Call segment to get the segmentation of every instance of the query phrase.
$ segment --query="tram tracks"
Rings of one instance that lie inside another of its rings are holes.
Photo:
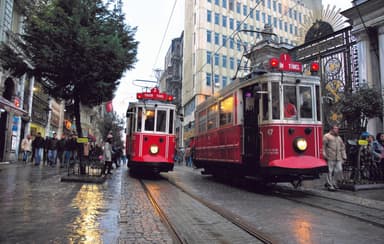
[[[139,180],[142,186],[154,208],[158,213],[163,222],[168,228],[175,243],[200,243],[204,242],[217,243],[276,243],[273,239],[264,233],[260,231],[240,217],[233,214],[228,211],[205,200],[168,181],[158,181],[154,182]]]

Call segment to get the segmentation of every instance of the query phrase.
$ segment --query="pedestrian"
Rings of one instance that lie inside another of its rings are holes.
[[[112,146],[112,163],[115,163],[116,167],[116,168],[120,167],[120,161],[122,153],[122,150],[120,146],[114,146],[116,145]]]
[[[384,137],[384,133],[381,132],[376,134],[376,139],[372,144],[372,151],[374,158],[374,159],[377,163],[379,168],[378,177],[380,180],[384,179]]]
[[[48,142],[50,139],[49,135],[48,137],[47,135],[45,139],[44,138],[43,154],[42,161],[43,165],[48,165]]]
[[[333,125],[328,133],[323,136],[323,154],[324,158],[327,162],[328,166],[328,172],[326,180],[327,180],[326,185],[330,191],[335,191],[338,187],[337,182],[342,179],[342,171],[343,173],[342,166],[343,162],[347,159],[346,154],[345,145],[342,139],[339,135],[339,125]]]
[[[40,132],[38,132],[35,138],[32,143],[32,145],[35,150],[35,166],[41,165],[40,164],[41,160],[45,142],[43,138],[42,137]]]
[[[187,167],[191,167],[192,165],[191,149],[191,148],[189,145],[185,150],[185,162]]]
[[[28,134],[22,141],[21,145],[22,155],[22,159],[25,164],[27,163],[30,153],[31,155],[32,149],[32,139],[31,135]]]
[[[47,153],[47,157],[48,165],[52,167],[56,165],[57,156],[58,142],[57,135],[58,134],[54,133],[52,138],[49,138],[46,143]]]
[[[361,143],[359,150],[360,159],[359,162],[360,162],[357,169],[359,173],[360,170],[361,174],[362,175],[359,175],[365,179],[372,180],[376,178],[375,174],[373,158],[373,151],[372,147],[373,145],[372,137],[369,132],[363,132],[360,137],[360,140],[367,143]],[[361,169],[366,169],[364,170],[361,172]]]
[[[60,166],[61,167],[63,167],[64,163],[64,155],[66,139],[66,135],[64,133],[59,141],[58,140],[57,147],[57,159],[59,160]]]
[[[79,160],[79,149],[77,141],[77,135],[74,133],[73,133],[69,141],[69,148],[71,152],[71,158],[73,161],[74,163],[77,160]]]
[[[125,147],[123,147],[122,150],[121,160],[124,166],[127,162],[127,160]]]
[[[68,167],[71,159],[72,157],[72,152],[73,146],[72,139],[72,135],[70,135],[65,139],[64,148],[64,154],[63,165],[62,163],[61,167]]]
[[[102,174],[112,174],[111,169],[112,171],[112,135],[108,135],[104,145],[103,155],[104,165],[102,172]]]

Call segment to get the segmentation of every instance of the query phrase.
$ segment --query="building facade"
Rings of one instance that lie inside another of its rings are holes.
[[[182,104],[184,111],[184,140],[187,141],[189,137],[193,135],[194,121],[194,111],[196,106],[210,96],[230,83],[234,75],[247,71],[247,64],[243,62],[242,55],[249,50],[254,44],[262,39],[262,31],[266,23],[273,27],[274,40],[294,46],[302,43],[304,35],[301,28],[313,8],[321,8],[321,1],[300,0],[196,0],[196,1],[185,1],[184,45],[182,93]]]
[[[369,87],[380,89],[384,98],[384,37],[384,1],[378,0],[355,0],[353,3],[353,7],[340,13],[348,18],[352,26],[352,33],[356,39],[358,62],[358,80],[360,84],[368,84]],[[368,124],[368,131],[373,134],[383,131],[383,122],[379,119],[371,119]]]
[[[29,117],[27,112],[24,107],[24,98],[26,94],[25,90],[26,76],[18,77],[12,76],[11,72],[0,67],[0,161],[14,160],[17,158],[23,123],[27,122]],[[11,46],[15,37],[14,33],[20,33],[22,30],[22,16],[16,1],[12,0],[0,0],[0,43],[6,42]]]
[[[183,58],[183,47],[184,31],[180,36],[180,37],[173,39],[171,45],[168,50],[165,57],[164,62],[164,71],[161,78],[160,83],[160,90],[166,92],[174,97],[174,103],[177,107],[177,114],[179,115],[176,120],[176,126],[175,124],[177,143],[178,146],[182,146],[182,140],[180,140],[183,136],[182,123],[183,113],[181,103],[182,78]]]
[[[0,64],[0,162],[5,161],[14,161],[18,160],[21,140],[28,134],[35,135],[40,132],[43,137],[51,137],[56,132],[59,138],[64,133],[68,134],[76,130],[73,118],[70,114],[65,115],[65,102],[56,100],[48,95],[40,83],[35,81],[35,77],[30,77],[25,74],[19,77],[12,75],[11,71],[3,69]],[[23,18],[22,11],[20,7],[21,1],[15,0],[0,0],[0,43],[5,43],[12,48],[17,53],[21,53],[15,44],[17,34],[23,33]],[[100,137],[97,127],[97,117],[104,115],[95,109],[90,109],[82,106],[81,111],[82,128],[84,136]],[[27,60],[23,60],[30,68],[34,68]]]

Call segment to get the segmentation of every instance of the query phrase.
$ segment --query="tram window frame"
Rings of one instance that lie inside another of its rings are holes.
[[[147,108],[146,110],[145,108],[144,131],[149,131],[154,132],[155,130],[155,124],[156,110],[154,108],[152,109]],[[153,114],[151,113],[153,110]]]
[[[263,93],[261,95],[262,116],[263,120],[269,120],[270,109],[269,102],[268,84],[269,83],[265,83],[261,85],[261,91],[263,91]]]
[[[174,109],[170,109],[168,110],[169,112],[169,118],[168,133],[170,134],[174,134],[174,113],[175,113]]]
[[[315,87],[315,92],[316,108],[315,106],[316,111],[317,121],[321,121],[322,120],[321,116],[322,112],[321,114],[321,108],[320,97],[321,99],[320,91],[320,87],[321,86],[317,85]]]
[[[218,104],[216,103],[212,105],[208,108],[207,121],[207,130],[212,130],[218,127]]]
[[[278,82],[271,82],[271,97],[272,115],[272,119],[279,120],[280,120],[281,115],[280,114],[280,86]]]
[[[135,119],[135,116],[132,115],[135,115],[134,110],[134,108],[130,108],[129,110],[128,108],[127,114],[128,116],[127,117],[126,132],[129,136],[132,135]]]
[[[299,96],[298,96],[300,100],[299,103],[299,110],[300,118],[303,119],[313,119],[313,113],[314,109],[313,102],[313,95],[312,86],[299,86]],[[309,91],[309,95],[308,93]]]
[[[154,131],[159,132],[166,133],[167,131],[167,110],[165,109],[155,109],[156,113],[155,112],[156,130]],[[161,117],[163,118],[160,118]]]
[[[142,107],[138,107],[137,110],[137,117],[135,125],[137,127],[135,128],[137,132],[141,132],[142,130],[143,113],[143,109]]]
[[[233,118],[234,104],[234,97],[235,96],[231,95],[220,101],[219,110],[219,125],[222,126],[223,126],[234,123],[233,122]],[[227,103],[230,102],[230,104],[229,105],[225,104]]]
[[[283,88],[283,105],[284,103],[283,113],[284,119],[295,120],[297,120],[298,116],[297,107],[297,86],[291,85],[284,85]],[[287,90],[290,89],[290,91]]]
[[[207,109],[203,109],[205,110],[199,111],[198,115],[199,115],[198,125],[198,129],[199,133],[203,133],[206,132],[207,128]]]

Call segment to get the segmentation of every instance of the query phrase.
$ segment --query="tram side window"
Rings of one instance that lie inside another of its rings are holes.
[[[133,134],[132,133],[134,118],[134,112],[133,108],[132,108],[127,111],[127,124],[126,133],[129,135]]]
[[[147,109],[145,113],[146,117],[145,115],[145,131],[154,131],[154,124],[155,114],[155,110],[151,110]]]
[[[321,121],[321,111],[320,96],[320,87],[318,86],[316,86],[316,108],[317,120],[320,121]]]
[[[267,90],[268,92],[268,86],[267,84],[263,84],[261,90],[266,93],[262,93],[262,108],[263,108],[262,112],[263,116],[263,120],[268,120],[269,111],[268,100],[268,95]]]
[[[208,111],[204,110],[200,112],[199,113],[199,117],[198,124],[199,122],[198,127],[199,133],[205,132],[206,131],[207,121],[207,112]]]
[[[233,112],[234,99],[233,96],[231,96],[226,98],[220,102],[220,126],[231,124],[233,120],[232,112]]]
[[[300,117],[303,118],[312,118],[313,107],[312,106],[312,98],[311,87],[301,87],[299,88],[300,106]]]
[[[136,131],[140,132],[142,127],[142,119],[143,111],[141,107],[138,108],[137,119],[137,124]]]
[[[279,84],[276,82],[272,82],[272,98],[271,96],[272,104],[272,119],[280,119],[280,102],[279,93],[280,95],[279,88]]]
[[[297,108],[296,103],[297,99],[296,94],[296,87],[294,86],[284,86],[283,92],[284,98],[284,118],[289,119],[293,119],[297,118]]]
[[[174,110],[171,109],[170,111],[169,124],[169,129],[168,133],[171,134],[173,134],[174,116]]]
[[[208,113],[208,122],[207,129],[209,130],[217,128],[217,120],[218,106],[219,105],[215,104],[210,107],[209,106]]]

